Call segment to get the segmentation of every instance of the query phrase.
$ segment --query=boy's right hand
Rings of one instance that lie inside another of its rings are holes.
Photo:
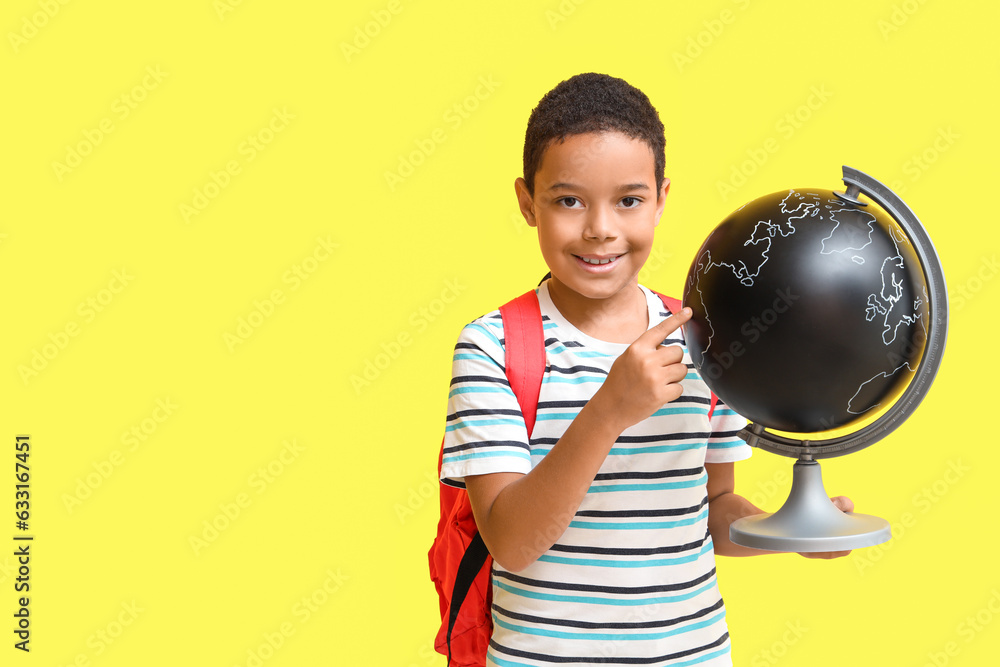
[[[684,308],[680,312],[665,319],[639,336],[614,363],[604,384],[594,397],[601,403],[607,417],[623,430],[647,418],[664,405],[680,397],[683,391],[680,383],[688,373],[688,368],[683,362],[683,349],[676,345],[659,345],[667,336],[689,320],[692,313],[691,308]]]

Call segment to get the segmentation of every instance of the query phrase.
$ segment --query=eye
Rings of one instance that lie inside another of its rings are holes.
[[[578,208],[582,206],[582,202],[578,198],[571,196],[567,196],[560,198],[556,202],[567,208]]]
[[[634,208],[641,204],[642,200],[637,197],[631,196],[627,196],[622,199],[620,203],[625,208]]]

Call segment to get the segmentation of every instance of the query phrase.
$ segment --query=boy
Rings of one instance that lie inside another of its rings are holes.
[[[679,327],[691,317],[689,308],[669,317],[658,297],[638,284],[637,276],[651,249],[670,183],[664,176],[664,130],[656,112],[645,95],[622,80],[599,74],[582,74],[562,82],[542,99],[529,118],[524,150],[524,175],[514,183],[520,210],[536,233],[550,276],[537,290],[544,328],[546,363],[533,433],[528,434],[515,397],[504,375],[503,324],[496,310],[465,327],[456,346],[441,477],[466,486],[480,532],[493,557],[493,632],[487,663],[501,666],[570,664],[731,665],[724,606],[716,584],[714,556],[762,553],[730,543],[727,529],[734,519],[762,512],[734,492],[733,462],[749,457],[751,449],[736,436],[746,421],[719,402],[709,420],[710,391],[692,367]],[[836,499],[842,510],[853,509],[848,499]]]

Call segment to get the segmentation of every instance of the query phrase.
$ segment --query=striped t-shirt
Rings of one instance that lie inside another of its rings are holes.
[[[713,545],[708,528],[705,464],[746,459],[751,450],[736,434],[747,422],[720,402],[709,421],[710,392],[684,352],[690,372],[682,382],[685,393],[618,437],[569,527],[540,559],[514,574],[493,563],[493,631],[487,663],[501,667],[593,664],[707,666],[732,665],[723,601],[717,587]],[[529,439],[518,404],[505,376],[503,326],[497,310],[466,325],[455,348],[441,477],[447,482],[462,487],[464,476],[503,472],[527,473],[552,447],[605,379],[614,361],[628,346],[596,340],[579,331],[561,316],[549,297],[546,282],[537,291],[543,319],[546,362],[534,430]],[[658,297],[644,288],[651,327],[669,315]],[[675,331],[663,343],[683,344],[682,331]]]

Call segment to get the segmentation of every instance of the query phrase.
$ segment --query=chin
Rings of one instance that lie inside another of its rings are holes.
[[[636,283],[636,276],[629,280],[623,281],[617,280],[600,283],[595,281],[564,281],[559,279],[561,285],[584,297],[595,300],[606,299],[614,296],[623,290],[630,287]]]

